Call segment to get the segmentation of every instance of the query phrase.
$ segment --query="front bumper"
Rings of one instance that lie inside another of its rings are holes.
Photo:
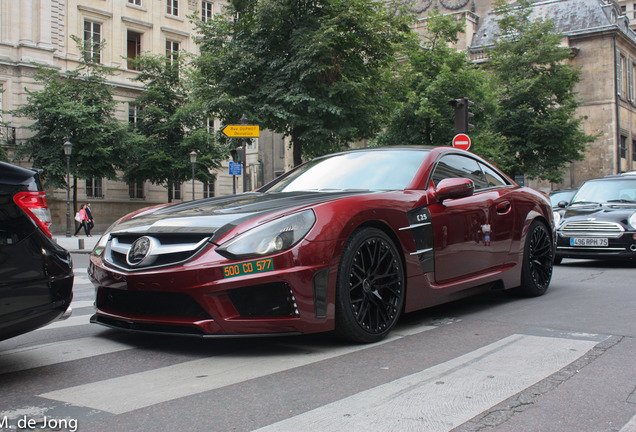
[[[616,237],[609,237],[601,235],[585,236],[577,236],[578,238],[597,239],[607,239],[607,246],[577,246],[572,244],[571,239],[574,236],[566,236],[558,231],[556,257],[560,258],[600,259],[636,259],[636,232],[632,231],[627,231]]]
[[[90,321],[114,328],[142,332],[210,337],[264,335],[282,335],[319,332],[333,329],[333,297],[336,274],[330,275],[331,263],[335,242],[312,242],[304,241],[290,250],[271,257],[274,270],[228,277],[226,267],[245,264],[255,260],[233,261],[217,254],[213,245],[191,261],[174,267],[131,272],[109,267],[100,256],[92,255],[88,273],[97,290],[96,305],[97,311]]]

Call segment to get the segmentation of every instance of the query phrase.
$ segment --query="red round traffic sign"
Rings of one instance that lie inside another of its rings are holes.
[[[470,137],[466,134],[461,133],[459,134],[458,134],[453,138],[452,143],[453,147],[458,148],[463,150],[467,150],[470,148],[471,142],[471,141]]]

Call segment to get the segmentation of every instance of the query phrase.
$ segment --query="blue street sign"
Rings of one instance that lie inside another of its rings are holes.
[[[229,164],[229,174],[232,175],[241,175],[242,171],[242,164],[240,163],[230,161]]]

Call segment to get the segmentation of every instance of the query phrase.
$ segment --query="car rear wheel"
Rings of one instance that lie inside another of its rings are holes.
[[[390,332],[397,322],[401,313],[405,295],[405,284],[403,266],[399,253],[392,240],[382,230],[367,227],[356,231],[348,241],[344,249],[339,266],[336,297],[336,332],[343,338],[360,343],[369,343],[381,340]]]
[[[545,224],[539,221],[533,221],[528,231],[524,251],[521,279],[520,293],[527,296],[539,296],[544,294],[547,290],[550,283],[553,269],[553,251],[551,235]]]

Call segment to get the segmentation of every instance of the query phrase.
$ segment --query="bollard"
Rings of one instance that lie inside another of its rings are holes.
[[[84,239],[78,239],[78,249],[83,250],[84,248]]]

